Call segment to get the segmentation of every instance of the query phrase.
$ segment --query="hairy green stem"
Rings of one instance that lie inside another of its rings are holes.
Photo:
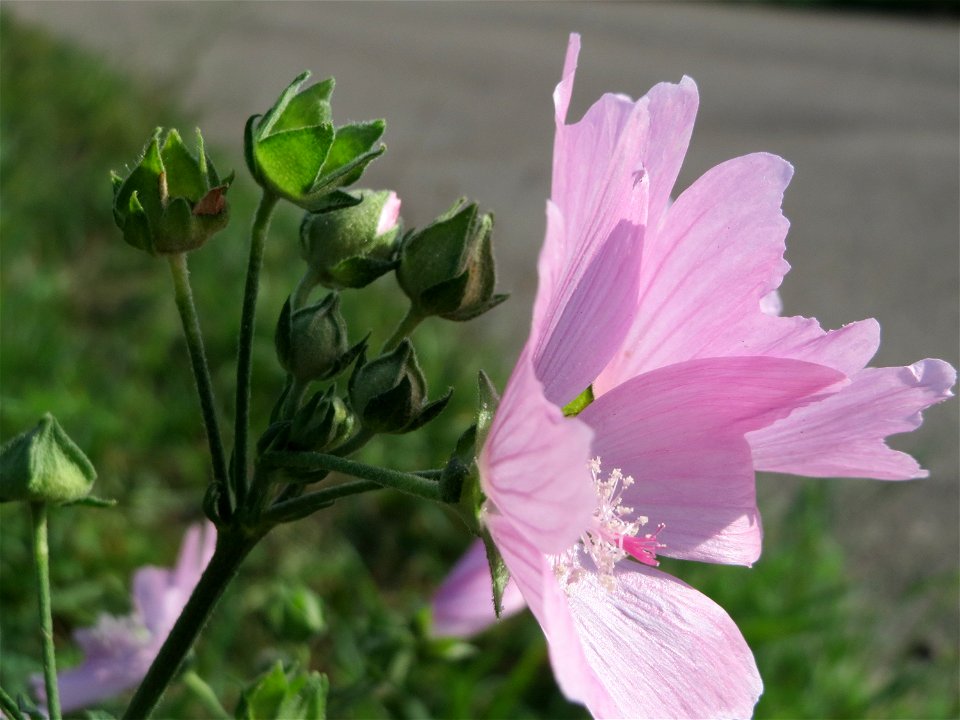
[[[152,714],[166,689],[176,674],[227,586],[235,576],[241,563],[264,534],[248,535],[226,529],[218,534],[216,550],[187,603],[123,715],[124,720],[144,720]]]
[[[312,269],[308,267],[305,273],[301,278],[291,296],[291,313],[305,305],[311,293],[319,281],[316,275]]]
[[[202,334],[190,284],[186,253],[181,253],[168,256],[175,289],[175,298],[188,348],[209,446],[215,481],[223,490],[220,495],[220,511],[226,520],[230,514],[230,498],[227,489],[228,478],[225,453],[219,426],[209,368],[205,352]]]
[[[263,522],[273,525],[302,518],[332,504],[335,500],[352,495],[383,489],[384,485],[368,480],[356,480],[290,499],[277,502],[266,512],[262,516]]]
[[[252,365],[251,360],[255,314],[264,247],[273,211],[279,199],[276,195],[265,189],[258,205],[251,228],[250,250],[243,302],[238,346],[235,433],[233,477],[237,506],[244,506],[248,487],[247,468],[247,451],[249,424],[250,386]]]
[[[331,453],[341,457],[346,457],[356,452],[369,442],[374,437],[374,433],[367,430],[362,430],[341,445],[333,449]]]
[[[263,463],[277,467],[311,469],[322,469],[337,472],[373,482],[384,487],[388,487],[415,496],[436,501],[440,499],[439,486],[435,481],[413,474],[368,465],[333,455],[308,452],[272,452],[261,457]]]
[[[32,536],[38,595],[39,614],[44,670],[44,680],[47,697],[47,708],[51,720],[60,720],[62,716],[60,706],[53,635],[49,570],[49,552],[47,522],[47,503],[33,501],[30,505],[32,518]]]
[[[0,709],[12,720],[25,720],[23,713],[20,711],[19,707],[12,697],[0,686]]]
[[[398,346],[402,340],[410,335],[413,331],[425,318],[415,312],[412,304],[407,313],[391,337],[386,342],[381,350],[381,354],[388,352]]]

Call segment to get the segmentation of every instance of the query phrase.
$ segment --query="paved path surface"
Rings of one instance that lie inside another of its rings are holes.
[[[568,31],[582,32],[583,50],[571,117],[583,111],[602,91],[614,90],[639,95],[655,82],[693,75],[701,91],[701,113],[680,184],[681,188],[720,160],[755,150],[778,152],[797,167],[784,207],[792,222],[787,255],[794,268],[782,289],[787,313],[818,316],[827,327],[874,315],[884,326],[884,343],[875,364],[905,364],[929,355],[958,362],[958,35],[955,21],[676,4],[196,3],[25,3],[5,1],[12,13],[79,41],[150,84],[176,86],[210,141],[237,148],[246,116],[264,110],[284,85],[304,68],[337,78],[334,112],[339,121],[387,116],[389,153],[369,173],[367,182],[400,190],[408,223],[422,224],[462,193],[497,211],[496,243],[505,288],[514,291],[512,323],[504,310],[482,321],[481,331],[515,349],[521,343],[534,285],[534,258],[542,237],[552,138],[551,92],[559,75]],[[867,592],[889,599],[891,619],[901,594],[910,583],[958,565],[957,401],[931,411],[923,431],[893,443],[918,454],[933,474],[923,485],[846,481],[838,499],[837,532],[855,557],[852,567]],[[939,644],[956,637],[957,619],[926,633]],[[764,485],[768,502],[777,502],[776,485],[795,486],[797,481],[774,478]]]

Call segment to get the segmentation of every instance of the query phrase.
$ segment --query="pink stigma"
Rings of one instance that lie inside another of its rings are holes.
[[[618,543],[622,549],[635,559],[644,564],[649,566],[656,567],[659,563],[656,558],[657,549],[665,547],[665,545],[657,541],[657,535],[665,528],[665,523],[660,523],[657,528],[653,533],[648,533],[641,537],[629,536],[621,536]]]

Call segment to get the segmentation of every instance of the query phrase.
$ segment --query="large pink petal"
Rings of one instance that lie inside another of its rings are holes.
[[[606,471],[619,468],[636,480],[624,493],[624,504],[634,508],[636,514],[648,517],[652,526],[667,524],[659,536],[664,555],[715,562],[749,564],[758,559],[761,543],[761,527],[755,499],[753,461],[744,434],[787,416],[794,409],[816,399],[819,392],[844,378],[832,369],[800,361],[758,357],[695,360],[670,366],[638,376],[598,398],[577,416],[595,430],[593,454],[600,457]]]
[[[431,633],[437,637],[467,637],[481,631],[498,621],[494,611],[491,574],[483,543],[477,539],[460,559],[435,593],[431,603],[432,611]],[[516,583],[511,579],[503,591],[501,619],[521,611],[526,605]]]
[[[817,403],[798,409],[788,417],[747,435],[756,469],[823,477],[866,477],[889,480],[924,477],[928,474],[910,455],[890,449],[883,441],[887,436],[916,429],[922,422],[921,410],[952,396],[951,390],[956,380],[956,371],[947,363],[940,360],[924,360],[907,367],[868,368],[856,374],[849,385],[837,393]]]
[[[643,165],[650,177],[650,188],[648,222],[651,227],[657,227],[667,206],[689,144],[698,108],[699,98],[696,84],[690,77],[684,76],[679,84],[661,83],[654,86],[647,94],[649,121],[649,131],[641,150]]]
[[[651,568],[639,567],[618,571],[613,589],[608,589],[596,574],[589,573],[567,590],[567,603],[547,602],[547,623],[553,636],[551,646],[568,647],[566,652],[550,653],[556,675],[579,676],[582,699],[595,718],[744,718],[752,715],[753,708],[762,691],[762,683],[752,653],[732,619],[713,601],[679,580]],[[570,648],[576,641],[583,648],[579,653]]]
[[[763,312],[769,293],[777,288],[789,267],[782,257],[788,224],[780,209],[784,189],[792,176],[792,167],[780,158],[766,154],[752,154],[723,163],[706,173],[675,201],[660,229],[646,232],[637,318],[621,350],[598,380],[594,390],[600,394],[640,373],[687,359],[744,355],[765,355],[806,360],[831,366],[849,375],[863,367],[876,350],[879,329],[872,320],[826,334],[814,319],[774,317]]]
[[[587,467],[592,432],[584,423],[564,417],[560,409],[546,399],[528,355],[523,353],[508,384],[479,457],[481,482],[488,500],[539,550],[550,553],[561,552],[573,544],[587,526],[594,508],[595,496]]]
[[[543,392],[547,399],[561,407],[576,397],[590,385],[618,349],[634,320],[642,244],[643,228],[623,221],[616,227],[581,276],[562,306],[557,308],[559,314],[548,333],[540,337],[534,352],[534,364],[537,375],[543,383]]]
[[[601,704],[604,693],[591,673],[583,671],[587,665],[571,619],[566,611],[566,598],[559,586],[549,560],[520,534],[507,518],[495,513],[488,513],[486,523],[514,582],[539,623],[545,635],[556,681],[568,699],[584,703],[591,701],[593,706]]]

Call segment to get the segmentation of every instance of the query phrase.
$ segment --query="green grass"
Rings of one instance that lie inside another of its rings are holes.
[[[192,126],[168,98],[145,94],[129,79],[110,74],[98,61],[3,16],[0,31],[2,82],[0,168],[3,303],[0,307],[0,434],[4,439],[31,425],[46,409],[53,412],[99,468],[96,494],[119,500],[116,509],[57,509],[51,518],[56,639],[62,668],[80,660],[69,633],[94,622],[99,612],[128,612],[130,575],[142,564],[171,565],[186,524],[199,518],[200,498],[209,472],[195,396],[165,264],[125,246],[111,219],[108,173],[133,159],[155,125]],[[528,615],[512,618],[470,643],[434,642],[423,633],[426,600],[469,539],[444,509],[385,492],[341,502],[336,508],[274,532],[250,557],[201,640],[192,664],[231,709],[246,682],[279,658],[328,673],[332,717],[400,717],[577,718],[586,714],[555,691],[540,630]],[[783,516],[768,517],[765,558],[752,570],[666,562],[663,566],[709,594],[734,615],[755,651],[767,689],[756,713],[761,717],[956,717],[958,708],[956,648],[888,647],[871,632],[873,617],[848,581],[843,554],[829,536],[829,483],[811,481]],[[435,394],[455,386],[454,403],[428,431],[374,443],[362,457],[400,469],[436,466],[446,458],[460,429],[471,422],[475,373],[483,366],[502,386],[510,361],[478,348],[466,362],[457,352],[468,342],[469,327],[433,321],[416,332],[415,341]],[[233,363],[249,221],[257,195],[243,168],[238,168],[231,227],[189,259],[224,429],[232,418]],[[0,587],[0,682],[16,693],[40,666],[27,548],[25,508],[0,505],[3,583]],[[283,380],[271,342],[276,315],[302,268],[296,252],[297,213],[285,209],[276,217],[267,249],[255,352],[254,433],[258,433]],[[372,328],[375,344],[384,339],[402,312],[401,296],[390,277],[375,283],[374,300],[349,295],[344,301],[355,336]],[[284,619],[285,596],[306,588],[321,598],[325,624],[307,631]],[[205,717],[204,706],[180,684],[165,699],[161,717]],[[937,598],[957,582],[954,576],[916,593]],[[125,705],[122,697],[106,705],[116,713]]]

